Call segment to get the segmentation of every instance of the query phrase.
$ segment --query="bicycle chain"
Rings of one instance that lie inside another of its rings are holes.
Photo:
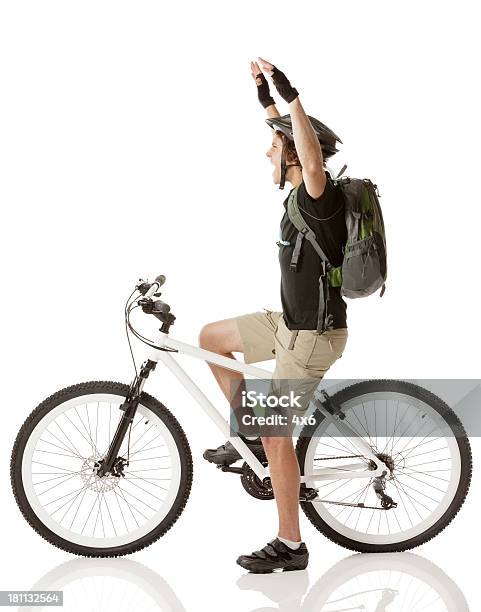
[[[348,456],[338,456],[322,458],[314,458],[314,461],[320,461],[338,459],[358,458],[361,458],[365,456],[363,455],[350,455]]]
[[[351,507],[355,507],[364,509],[383,510],[388,510],[380,506],[367,506],[362,503],[357,503],[339,502],[327,500],[319,499],[315,501],[318,502],[325,503],[333,505],[339,505]],[[337,459],[362,458],[364,455],[349,455],[347,456],[338,456],[322,458],[314,458],[314,461],[323,461]]]

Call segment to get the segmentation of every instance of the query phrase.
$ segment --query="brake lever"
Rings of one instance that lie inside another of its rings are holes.
[[[139,282],[137,283],[135,288],[143,295],[145,295],[150,288],[152,284],[147,282],[142,279],[139,279]]]
[[[142,309],[144,313],[148,314],[152,314],[153,308],[154,303],[151,298],[140,298],[137,302],[138,304]]]

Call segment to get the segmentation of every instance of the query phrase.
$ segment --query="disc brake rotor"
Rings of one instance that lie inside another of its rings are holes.
[[[82,464],[81,470],[80,474],[86,488],[90,489],[98,493],[114,490],[118,485],[119,481],[118,477],[110,474],[106,476],[99,477],[97,473],[100,457],[91,456],[86,458]]]

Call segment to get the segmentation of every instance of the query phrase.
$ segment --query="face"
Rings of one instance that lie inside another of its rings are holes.
[[[283,143],[282,139],[279,135],[274,132],[273,135],[271,146],[266,154],[274,168],[273,169],[272,173],[274,184],[280,184],[281,168],[281,156]]]

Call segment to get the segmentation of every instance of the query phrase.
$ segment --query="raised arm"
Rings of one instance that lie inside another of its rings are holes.
[[[325,190],[326,178],[321,147],[319,141],[311,124],[302,106],[297,90],[293,88],[285,75],[272,64],[263,59],[259,58],[260,65],[265,72],[270,75],[280,95],[288,102],[293,128],[293,136],[297,154],[302,167],[303,178],[308,194],[315,199],[319,198]]]
[[[265,109],[268,118],[275,118],[280,116],[275,104],[275,102],[270,93],[269,85],[257,62],[251,62],[251,74],[257,86],[258,100]]]
[[[293,134],[296,151],[302,167],[302,172],[307,191],[312,198],[316,199],[320,197],[324,191],[327,179],[324,169],[322,151],[319,141],[298,97],[297,96],[289,105],[293,128]]]

